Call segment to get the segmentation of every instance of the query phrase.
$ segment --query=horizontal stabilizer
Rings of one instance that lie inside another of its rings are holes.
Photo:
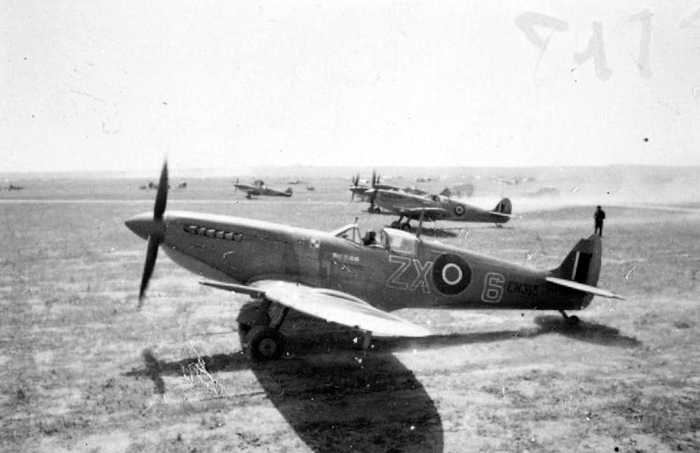
[[[626,300],[626,298],[607,290],[577,282],[553,277],[547,277],[545,281],[561,286],[569,288],[597,296],[615,299]]]

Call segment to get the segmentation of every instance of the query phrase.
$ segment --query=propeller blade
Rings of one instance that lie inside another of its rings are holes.
[[[155,266],[160,242],[158,235],[154,234],[154,235],[149,236],[148,246],[146,259],[143,272],[139,295],[138,309],[140,310],[143,304],[143,299]]]
[[[370,208],[369,206],[368,210],[370,213],[374,213],[375,211],[376,186],[377,182],[377,175],[375,170],[373,170],[371,182],[371,190],[367,192],[369,192],[369,196]]]
[[[138,309],[141,309],[144,297],[156,263],[159,245],[163,242],[165,235],[165,224],[163,218],[167,203],[168,192],[169,186],[167,160],[162,167],[155,203],[152,223],[149,227],[148,246],[146,259],[143,272],[139,295]]]
[[[161,173],[160,178],[154,209],[154,222],[162,221],[163,215],[166,208],[168,191],[168,174],[167,161],[165,161]]]

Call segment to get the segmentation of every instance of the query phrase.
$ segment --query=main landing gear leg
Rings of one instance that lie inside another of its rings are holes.
[[[400,229],[402,228],[402,223],[401,223],[404,217],[405,216],[401,215],[398,220],[392,222],[390,225],[391,228]]]
[[[289,311],[289,307],[280,307],[276,310],[272,309],[272,303],[268,300],[264,300],[258,303],[254,303],[244,308],[238,316],[239,334],[243,350],[255,361],[266,361],[279,359],[283,352],[285,344],[285,338],[279,330]]]
[[[563,317],[567,325],[574,326],[579,324],[580,320],[577,316],[570,316],[566,314],[563,310],[559,310],[559,311]]]
[[[365,352],[369,349],[372,339],[372,332],[368,331],[364,333],[363,338],[362,350]]]

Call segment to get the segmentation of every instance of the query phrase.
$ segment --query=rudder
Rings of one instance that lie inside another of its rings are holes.
[[[511,201],[507,198],[502,198],[504,199],[500,200],[496,206],[492,211],[492,212],[504,214],[509,215],[512,213],[512,205]]]
[[[553,277],[555,277],[580,283],[591,286],[596,286],[600,275],[602,256],[602,245],[600,237],[595,234],[586,239],[581,239],[569,253],[558,268],[554,269],[551,273]]]

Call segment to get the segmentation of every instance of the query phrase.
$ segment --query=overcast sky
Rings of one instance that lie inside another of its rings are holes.
[[[3,171],[126,170],[158,169],[166,154],[172,166],[222,169],[261,164],[467,166],[654,164],[700,165],[698,145],[700,116],[700,5],[695,1],[666,2],[633,0],[615,2],[503,1],[498,2],[430,1],[267,1],[263,2],[0,0],[0,157]]]

